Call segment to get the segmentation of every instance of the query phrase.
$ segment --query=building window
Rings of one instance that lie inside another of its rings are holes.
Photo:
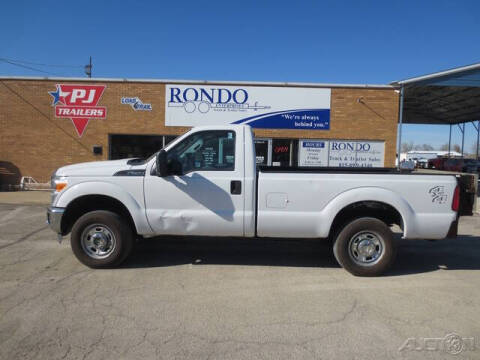
[[[272,144],[272,166],[279,166],[283,167],[292,166],[291,157],[291,152],[292,148],[291,143],[292,141],[288,139],[273,139]]]
[[[166,135],[168,136],[163,136],[164,141],[163,143],[163,147],[167,146],[168,144],[177,138],[177,136],[176,136]]]
[[[161,149],[176,138],[176,136],[150,135],[137,135],[115,134],[109,134],[109,159],[113,160],[127,158],[146,158]]]
[[[298,139],[268,139],[256,138],[255,143],[256,157],[257,165],[285,167],[297,166],[298,160]]]
[[[271,166],[271,158],[272,154],[271,151],[272,147],[271,142],[272,144],[272,139],[255,139],[254,142],[255,143],[256,161],[257,165],[264,166]]]

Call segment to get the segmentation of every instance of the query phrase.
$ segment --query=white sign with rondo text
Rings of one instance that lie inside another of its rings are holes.
[[[338,167],[384,167],[384,141],[364,141],[334,140],[330,140],[329,149],[329,166]]]
[[[299,166],[308,166],[313,167],[317,166],[344,167],[384,167],[384,141],[341,140],[299,140],[299,149],[298,160]]]
[[[255,128],[289,129],[330,130],[330,107],[331,89],[325,88],[304,88],[233,86],[211,85],[187,85],[167,84],[165,98],[165,126],[190,126],[236,124],[247,124]]]

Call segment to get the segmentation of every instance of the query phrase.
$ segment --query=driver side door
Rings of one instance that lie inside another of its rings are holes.
[[[148,221],[156,234],[186,235],[231,236],[243,236],[244,208],[243,177],[243,147],[242,134],[238,134],[233,130],[205,130],[192,133],[167,151],[168,176],[158,177],[153,170],[146,175],[144,187],[146,210]]]

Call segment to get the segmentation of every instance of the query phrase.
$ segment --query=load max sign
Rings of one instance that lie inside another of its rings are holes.
[[[137,97],[122,97],[121,100],[121,104],[125,104],[131,106],[133,110],[138,111],[152,111],[152,105],[149,103],[144,103]]]

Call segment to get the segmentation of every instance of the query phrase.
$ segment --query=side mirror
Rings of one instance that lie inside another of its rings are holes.
[[[162,177],[168,176],[167,158],[167,154],[165,150],[161,149],[163,150],[160,150],[156,157],[156,172],[157,176]]]

